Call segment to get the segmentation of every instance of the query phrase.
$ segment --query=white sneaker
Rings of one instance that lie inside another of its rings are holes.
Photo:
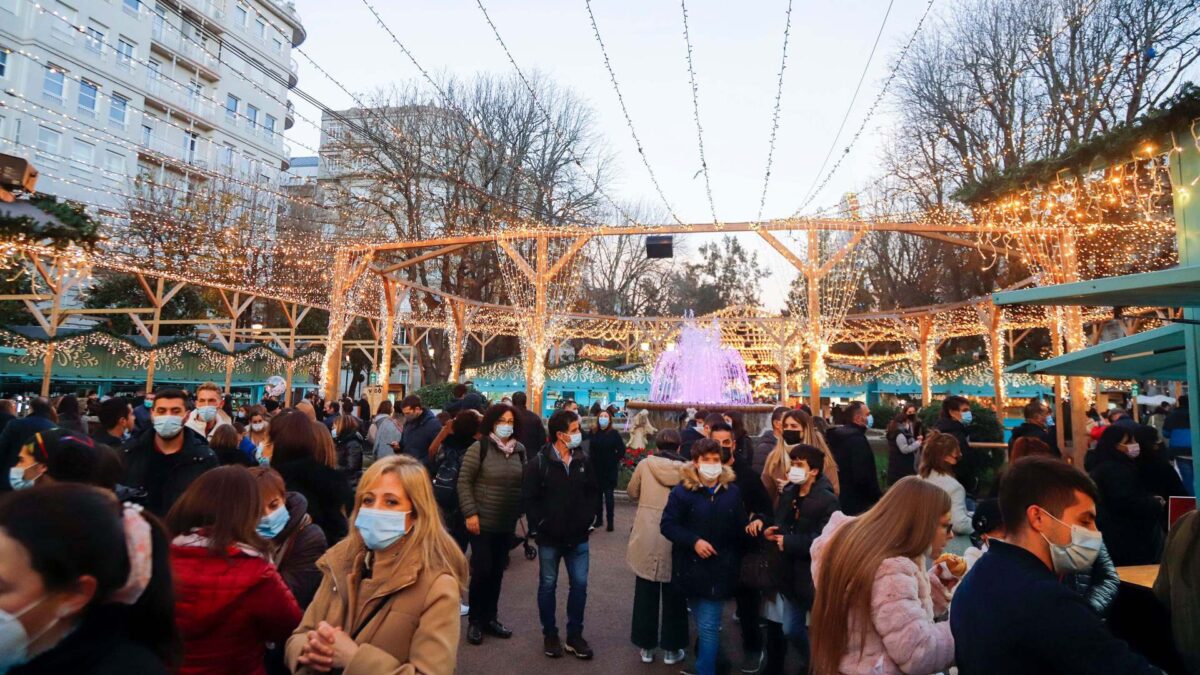
[[[646,664],[653,663],[655,654],[655,650],[651,649],[640,649],[640,653],[641,661]]]
[[[663,662],[667,665],[673,665],[681,662],[686,658],[686,654],[685,650],[681,649],[680,650],[667,652],[664,655]]]
[[[460,617],[469,615],[469,605],[464,603],[460,603]]]

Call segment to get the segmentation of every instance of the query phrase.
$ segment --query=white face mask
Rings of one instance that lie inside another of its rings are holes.
[[[568,447],[573,449],[579,447],[582,442],[582,436],[581,432],[576,432],[570,435],[570,439],[568,443]]]
[[[1040,535],[1048,542],[1053,569],[1056,573],[1063,574],[1083,572],[1091,570],[1102,546],[1102,534],[1097,531],[1093,531],[1078,525],[1070,525],[1070,542],[1065,545],[1054,544],[1044,534]],[[1048,511],[1042,510],[1046,515],[1060,525],[1067,526],[1064,522],[1050,515]]]
[[[44,627],[35,635],[30,638],[19,618],[44,601],[46,597],[42,597],[15,613],[0,610],[0,673],[4,673],[17,666],[24,664],[34,655],[28,653],[29,646],[52,628],[61,617],[57,616]]]
[[[260,422],[256,423],[251,423],[250,426],[253,431],[258,432],[265,430],[267,426],[267,422]]]
[[[1136,443],[1130,443],[1125,446],[1126,448],[1125,453],[1132,459],[1136,459],[1140,454],[1140,445]]]
[[[723,472],[724,466],[721,464],[700,464],[698,470],[700,477],[706,481],[713,481],[719,478]]]
[[[787,476],[790,483],[799,485],[805,483],[808,477],[808,470],[802,467],[791,467],[788,472]]]

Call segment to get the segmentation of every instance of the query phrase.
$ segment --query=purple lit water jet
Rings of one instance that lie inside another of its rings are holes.
[[[744,361],[737,349],[722,346],[719,326],[714,320],[708,328],[700,327],[691,322],[685,323],[676,347],[663,353],[659,358],[652,373],[650,401],[656,403],[721,404],[751,404],[753,399]]]

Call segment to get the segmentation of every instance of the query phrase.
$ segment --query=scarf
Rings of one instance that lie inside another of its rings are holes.
[[[506,458],[512,455],[515,450],[516,443],[516,439],[511,437],[506,440],[500,439],[494,432],[489,435],[490,440],[503,452]]]

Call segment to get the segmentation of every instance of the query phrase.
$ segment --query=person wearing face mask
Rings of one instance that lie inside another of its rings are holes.
[[[596,426],[590,436],[589,455],[595,468],[600,492],[597,496],[594,527],[599,528],[604,526],[607,516],[607,531],[612,532],[614,528],[613,520],[615,508],[614,492],[616,487],[619,468],[626,455],[627,447],[619,431],[613,427],[611,412],[600,410],[596,417]]]
[[[1114,424],[1106,428],[1092,454],[1095,460],[1088,473],[1099,490],[1097,524],[1116,566],[1157,564],[1160,560],[1165,535],[1161,523],[1165,510],[1165,499],[1147,489],[1140,478],[1136,461],[1142,451],[1134,436],[1126,427]]]
[[[520,423],[519,415],[511,405],[497,404],[488,408],[478,428],[479,440],[470,446],[462,460],[457,482],[458,504],[468,532],[471,549],[469,603],[468,642],[477,645],[482,643],[484,634],[504,639],[511,638],[512,632],[497,619],[499,596],[517,519],[520,515],[523,470],[526,458],[526,449],[516,440]]]
[[[27,440],[36,433],[56,427],[56,414],[49,400],[43,397],[31,399],[30,412],[27,416],[11,420],[0,434],[0,461],[2,470],[8,472],[17,462],[20,450]],[[8,482],[0,482],[0,494],[12,490]]]
[[[956,590],[949,621],[954,638],[955,662],[962,675],[983,673],[1078,674],[1092,673],[1157,674],[1161,672],[1112,634],[1083,597],[1059,582],[1059,576],[1091,569],[1101,549],[1102,538],[1096,527],[1096,502],[1100,495],[1094,483],[1077,469],[1056,459],[1029,456],[1013,465],[1001,480],[999,503],[1006,539],[990,539],[988,551],[977,561]]]
[[[416,395],[408,395],[400,402],[400,409],[405,419],[402,435],[398,445],[399,452],[415,458],[423,462],[427,461],[430,446],[441,430],[443,425],[432,412],[425,408],[420,397]]]
[[[113,490],[121,471],[120,458],[112,448],[96,443],[93,439],[56,428],[34,434],[21,448],[17,464],[9,473],[9,484],[12,490],[20,490],[62,482],[82,483]]]
[[[284,642],[299,622],[302,614],[295,599],[267,557],[268,544],[258,532],[264,508],[258,483],[244,466],[225,466],[212,470],[195,481],[170,510],[165,520],[172,537],[170,553],[175,590],[176,622],[184,643],[183,663],[177,671],[182,675],[229,673],[265,674],[264,659],[268,645]]]
[[[894,484],[905,476],[914,475],[919,464],[920,450],[923,440],[923,431],[921,423],[917,416],[917,405],[903,405],[886,427],[886,439],[889,449],[887,475],[888,484]]]
[[[780,442],[770,453],[766,460],[761,479],[772,502],[773,508],[777,507],[781,492],[788,484],[787,475],[791,467],[790,448],[801,443],[814,446],[821,450],[824,455],[824,463],[821,469],[822,474],[830,483],[835,494],[840,494],[839,468],[829,449],[824,435],[818,431],[811,416],[805,410],[793,409],[783,414],[781,420]]]
[[[845,424],[829,429],[826,435],[828,446],[839,470],[840,490],[838,494],[844,512],[848,515],[857,515],[866,511],[879,500],[881,493],[874,455],[866,435],[869,410],[865,403],[853,400],[845,411]]]
[[[947,492],[951,499],[951,523],[954,535],[959,535],[947,545],[951,553],[960,554],[965,551],[969,543],[966,536],[973,532],[971,513],[967,511],[965,490],[954,476],[954,468],[962,457],[956,440],[951,436],[934,431],[930,435],[922,452],[921,463],[918,474],[923,479],[937,486]]]
[[[697,628],[698,644],[694,673],[701,675],[712,675],[716,672],[720,646],[720,632],[724,602],[733,598],[738,582],[742,549],[750,543],[747,531],[749,520],[732,469],[725,465],[731,458],[732,448],[722,447],[717,441],[707,438],[695,442],[691,449],[692,462],[680,470],[681,481],[671,490],[660,524],[661,534],[673,543],[672,566],[672,585],[686,598]]]
[[[135,421],[131,405],[124,398],[110,398],[98,404],[99,429],[93,434],[93,438],[98,442],[113,448],[119,448],[131,435],[135,427]]]
[[[526,462],[522,487],[522,498],[529,528],[537,543],[540,568],[537,602],[544,639],[543,653],[550,658],[562,658],[564,651],[582,659],[591,659],[594,652],[583,636],[583,622],[587,596],[589,554],[588,539],[594,516],[598,485],[591,461],[581,447],[582,439],[579,415],[566,409],[554,413],[548,422],[548,435],[552,442]],[[567,637],[565,644],[560,638],[556,622],[556,591],[560,562],[566,567],[569,584],[567,607]]]
[[[950,535],[950,499],[943,490],[912,475],[894,484],[876,505],[859,517],[849,517],[837,511],[810,548],[815,592],[810,624],[811,640],[811,673],[935,673],[945,671],[954,661],[954,642],[948,623],[937,619],[946,613],[951,591],[959,578],[948,564],[941,561],[943,548]]]
[[[122,507],[110,492],[78,484],[56,484],[10,495],[0,501],[0,629],[0,671],[9,675],[35,675],[144,673],[148,675],[166,675],[178,660],[178,636],[175,628],[165,534],[155,518],[134,507]]]
[[[260,405],[250,405],[245,408],[246,421],[244,434],[239,445],[240,450],[256,464],[261,465],[269,464],[270,456],[268,448],[269,444],[269,425],[267,411]]]
[[[1057,435],[1054,428],[1051,408],[1039,398],[1035,398],[1023,407],[1024,422],[1013,430],[1007,446],[1011,455],[1015,440],[1024,437],[1033,437],[1047,444],[1055,457],[1061,457],[1061,452],[1057,444]]]
[[[123,449],[125,469],[120,483],[132,489],[141,503],[154,514],[164,516],[183,492],[202,474],[220,464],[202,436],[184,426],[186,412],[186,395],[179,389],[166,389],[158,391],[154,401],[152,428],[126,442]]]
[[[250,469],[258,484],[263,504],[263,513],[256,528],[258,533],[267,543],[267,557],[277,570],[303,612],[311,602],[323,576],[315,564],[328,548],[324,534],[307,513],[307,500],[299,493],[287,491],[282,476],[268,467],[257,466]],[[265,665],[269,675],[285,675],[289,672],[284,662],[283,643],[268,648]]]
[[[820,468],[824,462],[824,453],[812,445],[798,444],[790,449],[791,466],[788,473],[788,486],[784,489],[774,516],[775,525],[767,529],[765,537],[776,544],[785,557],[784,573],[779,589],[783,597],[783,622],[767,622],[767,657],[764,672],[769,674],[782,673],[788,641],[796,648],[804,665],[809,661],[809,649],[805,614],[811,610],[814,593],[811,571],[811,546],[840,505],[831,485],[821,474]]]
[[[214,382],[205,382],[198,386],[195,395],[195,409],[188,414],[185,420],[185,426],[207,439],[218,425],[232,423],[230,416],[222,409],[223,401],[220,388]]]
[[[939,417],[933,426],[936,431],[953,436],[958,442],[961,455],[961,459],[955,467],[955,476],[969,495],[975,495],[978,484],[978,475],[981,468],[982,453],[973,452],[970,448],[968,429],[973,421],[973,414],[968,400],[960,396],[952,395],[943,400]]]
[[[428,476],[420,462],[408,456],[391,456],[376,461],[363,475],[356,495],[350,536],[329,549],[317,564],[323,575],[317,593],[285,647],[286,663],[291,672],[398,673],[454,673],[459,642],[459,598],[468,576],[466,560],[441,523]]]

